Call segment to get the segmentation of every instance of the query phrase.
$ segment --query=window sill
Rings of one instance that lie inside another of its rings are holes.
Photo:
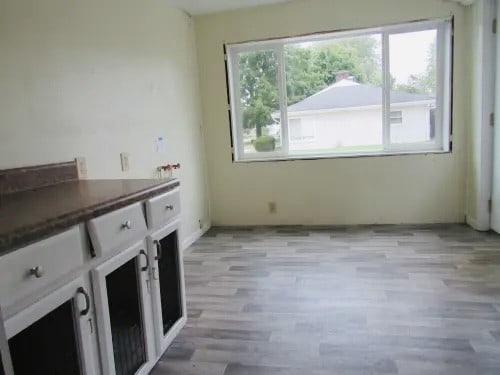
[[[280,155],[261,157],[247,157],[239,159],[235,159],[232,163],[243,163],[266,162],[294,161],[309,160],[334,159],[347,159],[357,158],[399,156],[421,155],[438,154],[451,154],[452,150],[434,150],[412,151],[405,150],[407,151],[383,151],[359,153],[355,153],[323,154],[291,155],[286,156],[284,155]]]

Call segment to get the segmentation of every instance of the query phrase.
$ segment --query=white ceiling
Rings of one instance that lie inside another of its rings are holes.
[[[167,0],[173,5],[184,10],[190,14],[194,15],[198,15],[218,12],[261,5],[287,2],[292,0]]]

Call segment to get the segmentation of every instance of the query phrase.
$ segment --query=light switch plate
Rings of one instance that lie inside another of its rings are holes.
[[[125,172],[129,171],[130,167],[129,162],[129,154],[127,153],[122,153],[120,154],[122,171]]]
[[[78,175],[79,179],[86,179],[88,176],[88,174],[86,162],[86,158],[84,157],[76,157],[75,160],[77,167]]]

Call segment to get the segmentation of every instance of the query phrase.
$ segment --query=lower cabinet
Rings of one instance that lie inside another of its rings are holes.
[[[3,323],[2,312],[0,308],[0,375],[9,375],[13,374],[12,366],[10,358],[10,354],[8,346],[4,327]]]
[[[187,313],[185,299],[185,289],[184,280],[183,257],[178,237],[179,221],[174,221],[169,225],[155,232],[148,237],[148,246],[149,260],[151,267],[150,273],[154,323],[156,336],[156,352],[158,357],[161,356],[181,330],[187,321]]]
[[[13,370],[16,375],[33,374],[39,374],[92,375],[97,373],[98,362],[95,357],[95,343],[91,296],[89,292],[90,283],[82,277],[69,283],[13,316],[4,322]]]
[[[135,204],[91,220],[88,226],[93,248],[98,250],[93,258],[84,255],[90,248],[86,246],[80,226],[0,258],[0,305],[11,314],[3,321],[0,311],[0,375],[54,374],[75,375],[145,375],[149,372],[187,322],[184,279],[183,258],[179,241],[179,192],[175,191],[147,201],[148,230],[141,205]]]
[[[155,342],[151,314],[151,289],[149,277],[150,270],[145,241],[141,241],[96,268],[92,272],[98,322],[98,328],[103,374],[131,375],[148,373],[156,361]]]

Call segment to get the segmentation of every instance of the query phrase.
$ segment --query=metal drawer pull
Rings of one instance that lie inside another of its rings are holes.
[[[156,255],[155,260],[160,260],[162,257],[162,248],[161,243],[157,240],[155,240],[154,243],[157,249],[157,257]]]
[[[36,277],[36,278],[40,278],[44,275],[44,271],[42,267],[40,266],[35,266],[29,270],[29,274]]]
[[[146,265],[140,269],[143,270],[141,271],[146,272],[148,270],[149,266],[149,259],[146,252],[144,251],[146,250],[141,250],[140,253],[140,255],[144,255],[146,259]]]
[[[130,229],[128,230],[132,229],[132,225],[130,220],[128,220],[122,224],[122,229]]]
[[[167,205],[165,208],[168,210],[173,210],[174,208],[174,206],[172,205]]]
[[[86,302],[86,308],[80,312],[81,317],[82,316],[86,316],[89,313],[90,309],[90,297],[83,287],[79,287],[77,290],[77,293],[82,294],[83,294],[84,297]]]

